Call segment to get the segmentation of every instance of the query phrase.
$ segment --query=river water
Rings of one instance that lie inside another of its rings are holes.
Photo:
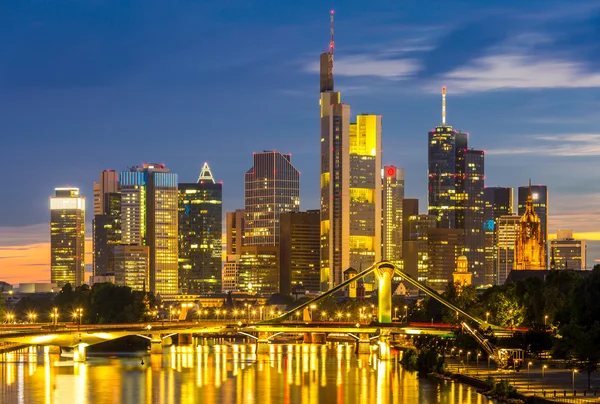
[[[416,373],[406,371],[399,365],[397,357],[390,361],[379,361],[375,355],[355,355],[352,346],[332,344],[326,346],[310,345],[270,345],[270,354],[255,355],[252,345],[174,346],[165,350],[163,355],[89,355],[85,363],[73,363],[71,359],[33,350],[2,354],[0,366],[0,404],[19,404],[42,403],[47,404],[136,403],[184,404],[241,403],[246,404],[281,403],[285,404],[314,403],[359,403],[364,404],[429,403],[483,404],[493,402],[478,394],[472,387],[451,381],[440,381],[417,377]]]

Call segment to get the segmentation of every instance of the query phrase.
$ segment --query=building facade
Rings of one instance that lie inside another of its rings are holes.
[[[467,258],[470,272],[472,276],[472,283],[477,286],[485,284],[484,268],[485,256],[484,215],[485,204],[484,199],[484,152],[480,150],[466,149],[465,161],[464,196],[462,213],[464,213],[464,225],[457,228],[463,229],[465,236],[465,243],[464,254]]]
[[[55,196],[50,197],[50,239],[51,261],[51,282],[61,287],[68,283],[74,287],[81,286],[85,281],[85,198],[80,196],[79,188],[55,188]]]
[[[497,248],[498,240],[497,236],[498,218],[502,216],[512,215],[514,213],[513,202],[513,189],[505,187],[486,187],[484,190],[484,201],[485,205],[484,212],[484,242],[485,246],[484,285],[497,285],[496,277],[498,273],[497,262],[498,264],[497,256],[498,252]]]
[[[435,229],[437,224],[437,217],[433,215],[424,214],[409,216],[406,224],[409,230],[407,234],[407,238],[403,242],[403,259],[404,271],[419,282],[426,283],[428,276],[428,233],[430,229]],[[409,287],[411,293],[417,293],[416,288]]]
[[[428,268],[427,285],[433,289],[440,293],[446,290],[447,286],[453,279],[453,273],[456,267],[458,257],[462,255],[464,235],[464,230],[458,229],[435,228],[428,231]]]
[[[238,289],[246,293],[264,296],[268,296],[279,292],[279,269],[278,246],[243,246],[239,260]]]
[[[105,214],[106,210],[105,207],[106,199],[105,194],[111,194],[118,193],[120,188],[119,181],[119,174],[114,170],[105,170],[100,173],[99,182],[94,182],[94,215],[100,215]]]
[[[253,154],[254,164],[245,174],[245,230],[244,245],[251,246],[277,246],[279,241],[279,217],[282,212],[299,212],[300,200],[300,172],[291,164],[291,154],[282,154],[276,151],[266,151]]]
[[[546,253],[543,230],[543,224],[540,218],[537,214],[534,209],[533,193],[531,189],[525,206],[525,210],[519,222],[519,231],[515,247],[515,262],[512,270],[546,270]]]
[[[497,235],[497,253],[496,258],[497,262],[496,267],[497,272],[495,277],[496,285],[503,285],[508,276],[513,269],[515,260],[515,252],[516,244],[519,233],[520,216],[514,215],[508,215],[506,216],[501,216],[496,219],[497,225],[496,229]]]
[[[315,294],[320,291],[320,213],[317,209],[304,212],[296,212],[282,213],[280,217],[279,270],[280,293],[284,295],[308,293]]]
[[[154,294],[169,295],[178,294],[178,205],[177,174],[173,173],[163,164],[144,164],[120,173],[119,179],[121,186],[121,225],[122,243],[128,245],[149,246],[150,261],[150,289]]]
[[[383,167],[382,203],[383,207],[382,212],[382,259],[396,263],[402,259],[403,235],[403,212],[404,190],[404,169],[392,165]]]
[[[150,263],[150,250],[148,246],[128,245],[121,244],[114,247],[114,281],[117,286],[126,286],[138,291],[148,291],[150,280],[149,261]]]
[[[226,255],[239,255],[243,244],[244,236],[244,227],[245,213],[243,209],[237,209],[235,212],[226,212]]]
[[[207,164],[205,162],[199,181],[195,183],[182,183],[178,184],[179,202],[179,287],[181,293],[203,295],[221,293],[222,241],[222,184],[215,182]]]
[[[121,196],[119,192],[114,193],[107,193],[103,194],[102,213],[94,215],[93,223],[93,272],[94,276],[101,276],[114,271],[113,264],[114,264],[113,253],[114,246],[121,243]]]
[[[349,179],[350,207],[349,249],[350,259],[349,266],[360,271],[381,260],[381,234],[382,212],[381,197],[382,193],[381,170],[381,116],[364,114],[356,116],[356,123],[351,124],[349,128],[350,160],[350,175]]]
[[[550,270],[584,270],[587,268],[586,257],[587,250],[586,241],[584,240],[575,239],[572,230],[559,230],[557,233],[557,239],[550,241]]]

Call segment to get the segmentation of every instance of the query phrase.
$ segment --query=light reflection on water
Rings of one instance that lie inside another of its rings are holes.
[[[351,345],[270,345],[270,353],[257,355],[253,345],[217,345],[213,346],[175,346],[165,350],[163,355],[113,356],[89,356],[85,364],[74,363],[54,355],[37,353],[35,349],[0,355],[0,403],[42,403],[46,404],[137,403],[185,404],[200,403],[242,403],[246,404],[271,403],[355,403],[366,404],[425,403],[482,404],[491,402],[470,387],[450,381],[419,379],[415,373],[405,371],[399,364],[397,355],[390,361],[379,361],[375,355],[356,355]]]

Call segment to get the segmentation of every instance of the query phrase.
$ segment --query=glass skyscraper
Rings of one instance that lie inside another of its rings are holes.
[[[264,151],[253,155],[254,164],[245,174],[245,231],[244,246],[277,246],[279,241],[279,215],[284,212],[298,212],[300,205],[300,172],[291,164],[291,155],[273,151]]]
[[[221,293],[222,237],[222,184],[215,182],[206,162],[197,183],[179,183],[179,286],[182,293],[203,295]]]
[[[50,198],[50,210],[51,220],[50,224],[51,276],[51,283],[57,283],[60,288],[68,283],[74,287],[81,286],[85,281],[85,198],[80,196],[78,188],[55,188],[55,196]]]
[[[383,204],[382,221],[383,226],[382,229],[382,259],[397,263],[402,259],[403,231],[403,211],[404,189],[404,170],[393,165],[389,165],[383,167],[382,206]]]
[[[121,215],[122,243],[132,245],[147,245],[150,249],[150,289],[154,294],[169,295],[178,294],[178,205],[177,174],[171,172],[162,164],[144,164],[120,173],[119,179],[121,186]]]
[[[496,279],[498,272],[497,263],[498,265],[498,233],[497,229],[498,225],[498,219],[502,216],[513,215],[513,188],[501,187],[486,187],[484,190],[484,201],[485,205],[484,212],[484,227],[485,257],[484,280],[483,284],[488,285],[497,285]]]

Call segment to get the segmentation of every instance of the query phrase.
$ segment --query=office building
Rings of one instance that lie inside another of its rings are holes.
[[[236,255],[240,254],[244,238],[244,219],[245,213],[243,209],[236,209],[236,211],[226,213],[226,255]]]
[[[120,173],[119,181],[121,186],[121,225],[122,243],[128,245],[148,246],[150,257],[149,275],[150,291],[155,294],[170,295],[178,293],[178,205],[177,174],[171,172],[162,164],[144,164]]]
[[[181,293],[203,295],[221,293],[222,239],[222,184],[215,181],[206,162],[197,183],[182,183],[178,184],[179,202],[179,287]]]
[[[587,268],[586,261],[586,255],[587,249],[585,240],[574,239],[573,230],[558,230],[557,235],[557,239],[550,241],[550,270],[584,270]]]
[[[100,173],[99,182],[94,182],[94,215],[101,215],[106,213],[105,205],[106,201],[106,194],[114,194],[119,192],[119,174],[114,170],[105,170]]]
[[[239,256],[227,256],[227,260],[223,263],[222,278],[222,293],[236,292],[240,291],[239,285],[240,271]]]
[[[100,276],[114,271],[113,250],[114,246],[121,243],[121,196],[119,192],[107,193],[103,194],[104,201],[101,205],[103,210],[101,214],[95,214],[93,221],[93,272],[94,276]]]
[[[149,287],[149,274],[150,250],[148,246],[128,245],[114,245],[114,283],[119,286],[126,286],[138,291],[147,291]]]
[[[518,216],[524,216],[526,209],[527,202],[531,189],[531,196],[533,203],[533,211],[540,217],[542,239],[545,247],[548,243],[548,188],[544,185],[532,185],[530,186],[519,186],[518,191]]]
[[[278,246],[243,246],[239,259],[238,289],[249,294],[255,294],[263,296],[268,296],[279,292],[279,271]]]
[[[350,267],[349,237],[350,231],[350,199],[349,195],[350,157],[349,131],[350,127],[350,105],[341,103],[340,93],[334,90],[333,62],[334,56],[334,44],[332,36],[330,41],[329,50],[320,56],[320,171],[321,254],[321,290],[326,291],[343,281],[343,271]]]
[[[484,233],[485,255],[484,276],[483,285],[497,285],[496,276],[498,272],[497,265],[498,262],[497,257],[497,221],[499,217],[513,214],[513,189],[505,187],[486,187],[484,190],[484,201],[485,205],[484,212]]]
[[[320,291],[320,213],[317,209],[304,212],[294,212],[282,213],[280,217],[279,269],[280,293],[285,295],[310,293],[315,294]]]
[[[81,286],[85,281],[85,198],[80,195],[78,188],[55,188],[55,196],[50,197],[50,220],[51,282],[61,287],[68,283],[74,287]]]
[[[442,124],[428,133],[428,213],[437,217],[437,227],[443,229],[463,229],[464,238],[462,249],[467,257],[474,284],[483,284],[484,260],[483,211],[484,207],[483,197],[484,181],[484,151],[468,149],[468,134],[454,129],[446,124],[446,90],[443,86],[442,93]]]
[[[419,215],[419,200],[415,198],[403,198],[402,217],[402,240],[404,241],[409,239],[410,230],[409,223],[409,217]]]
[[[403,235],[403,212],[404,190],[404,170],[392,165],[383,167],[382,206],[383,204],[382,221],[382,259],[396,263],[400,261],[402,257]]]
[[[497,249],[496,258],[497,262],[496,267],[497,272],[495,276],[496,285],[503,285],[514,266],[516,242],[519,234],[520,217],[516,215],[507,215],[505,216],[501,216],[496,219],[497,245]]]
[[[349,239],[350,267],[357,269],[359,272],[381,260],[381,221],[382,210],[381,201],[382,190],[381,175],[381,116],[364,114],[356,116],[356,123],[351,124],[349,128],[350,160],[350,183],[349,187],[350,197],[350,218]]]
[[[464,230],[460,229],[435,228],[428,230],[428,257],[427,286],[440,293],[446,290],[447,286],[453,279],[453,273],[457,264],[458,257],[462,255],[464,235]]]
[[[437,217],[433,215],[422,214],[408,217],[407,226],[409,230],[407,234],[407,239],[403,241],[403,259],[404,271],[414,279],[417,279],[419,282],[426,283],[428,276],[428,231],[436,228],[437,222]],[[412,293],[416,293],[416,289],[410,288]]]
[[[245,231],[244,245],[251,246],[277,246],[279,239],[279,217],[282,212],[299,212],[300,200],[300,172],[291,164],[291,154],[285,154],[275,151],[264,151],[253,155],[254,164],[245,174]]]
[[[525,207],[525,211],[521,217],[519,224],[519,231],[515,247],[515,260],[513,270],[546,270],[546,253],[543,230],[543,223],[534,208],[533,192],[531,187]]]

